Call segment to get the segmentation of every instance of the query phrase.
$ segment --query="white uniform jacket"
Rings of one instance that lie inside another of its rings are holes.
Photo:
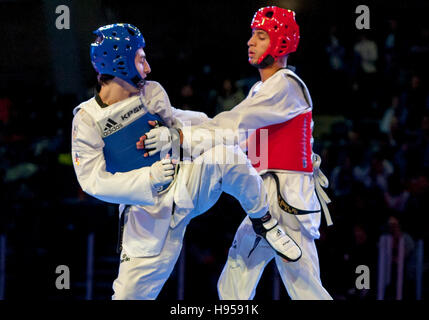
[[[271,125],[285,122],[301,114],[312,111],[312,101],[308,89],[302,80],[292,71],[288,69],[281,69],[265,81],[260,81],[254,84],[245,100],[231,110],[218,114],[214,118],[199,125],[184,128],[184,141],[183,146],[189,153],[201,145],[200,136],[207,141],[207,134],[201,134],[202,131],[210,131],[211,144],[226,143],[242,143],[254,130]],[[276,170],[276,174],[279,178],[281,191],[284,199],[291,205],[303,210],[320,210],[320,204],[317,198],[316,189],[321,190],[316,184],[322,184],[325,188],[328,182],[319,169],[320,159],[316,154],[313,158],[318,158],[318,163],[314,164],[314,174],[294,171]],[[321,217],[321,212],[296,216],[304,231],[311,238],[320,238],[319,229]],[[275,181],[264,178],[267,190],[275,190],[271,186]],[[231,130],[235,133],[238,140],[231,140]],[[329,213],[326,212],[329,225],[330,223]],[[324,193],[322,197],[326,198],[329,204],[329,200]],[[226,129],[221,133],[219,129]],[[310,127],[313,128],[313,121]]]
[[[102,135],[109,119],[117,119],[108,125],[113,131],[116,125],[121,125],[120,121],[127,122],[132,116],[133,105],[140,104],[138,100],[141,99],[148,112],[158,114],[169,127],[181,127],[181,119],[192,124],[198,124],[209,119],[203,112],[183,111],[172,107],[165,91],[159,83],[152,81],[147,81],[142,95],[137,95],[103,108],[92,98],[75,108],[72,129],[72,154],[75,172],[81,188],[87,193],[103,201],[120,205],[120,214],[126,205],[132,205],[128,212],[123,238],[123,247],[130,256],[139,257],[158,255],[162,248],[169,229],[172,212],[175,183],[171,185],[170,191],[159,194],[151,188],[149,172],[151,167],[145,167],[127,172],[118,172],[114,174],[106,171],[106,164],[103,151],[104,143]]]

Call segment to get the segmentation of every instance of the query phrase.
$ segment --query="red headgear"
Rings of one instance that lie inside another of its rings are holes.
[[[296,51],[300,38],[299,27],[295,20],[295,12],[291,10],[288,10],[274,6],[270,6],[259,9],[255,14],[251,24],[252,31],[254,29],[261,29],[268,33],[270,40],[270,44],[266,51],[259,59],[257,63],[261,65],[264,61],[265,65],[269,65],[275,61],[280,57],[292,52]]]

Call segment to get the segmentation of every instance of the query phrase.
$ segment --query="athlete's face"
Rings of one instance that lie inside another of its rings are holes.
[[[270,39],[268,33],[262,30],[258,29],[254,29],[252,32],[252,35],[247,44],[249,48],[248,49],[248,58],[250,63],[254,65],[256,64],[259,59],[265,52],[269,46],[270,42]]]
[[[143,79],[145,79],[148,73],[149,74],[151,71],[151,69],[146,59],[146,55],[143,49],[144,48],[141,48],[137,50],[135,58],[135,66],[137,70],[142,78]]]

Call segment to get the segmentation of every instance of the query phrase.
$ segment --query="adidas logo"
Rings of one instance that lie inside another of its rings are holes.
[[[104,131],[108,130],[114,126],[118,125],[117,124],[115,121],[109,118],[107,121],[107,122],[105,126]]]
[[[123,125],[121,124],[119,124],[113,120],[109,118],[108,118],[103,131],[103,136],[105,137],[115,132],[123,127]]]

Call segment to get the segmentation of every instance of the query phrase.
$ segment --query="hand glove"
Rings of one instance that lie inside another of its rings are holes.
[[[158,191],[162,190],[162,188],[173,180],[175,171],[173,163],[171,158],[165,158],[152,164],[150,168],[150,177],[151,185]]]
[[[173,128],[161,127],[157,127],[152,129],[146,134],[146,138],[144,141],[144,148],[148,150],[148,155],[151,156],[159,152],[168,153],[173,147],[173,158],[178,158],[177,155],[180,155],[180,134],[178,130]]]

